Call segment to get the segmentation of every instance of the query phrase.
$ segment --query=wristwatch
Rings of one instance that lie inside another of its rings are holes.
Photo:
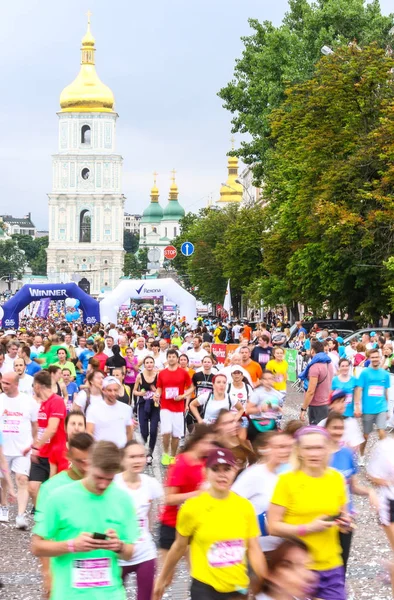
[[[301,412],[307,412],[307,409],[303,408],[301,408]]]

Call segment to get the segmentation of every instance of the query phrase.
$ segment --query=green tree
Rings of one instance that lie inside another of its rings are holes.
[[[393,160],[394,156],[394,94],[390,72],[394,65],[394,60],[375,44],[360,50],[353,45],[338,48],[336,53],[319,61],[313,79],[288,89],[285,100],[280,108],[272,112],[270,123],[270,149],[267,155],[267,172],[264,189],[265,196],[263,245],[264,251],[264,265],[277,290],[289,290],[291,299],[305,304],[317,310],[326,305],[329,312],[340,308],[351,314],[363,314],[364,318],[375,320],[388,309],[388,291],[384,263],[394,251],[394,236],[392,225],[394,214],[393,192],[394,188]],[[259,288],[262,292],[267,283],[259,280]]]
[[[286,96],[285,92],[287,87],[307,80],[313,76],[314,66],[321,56],[321,49],[324,44],[335,49],[354,40],[362,47],[374,41],[383,49],[391,40],[390,30],[393,24],[393,16],[382,16],[378,0],[368,3],[364,0],[318,0],[311,4],[308,0],[289,0],[289,10],[280,26],[276,27],[267,21],[262,23],[252,18],[249,23],[253,31],[251,35],[243,38],[245,47],[241,58],[236,61],[233,80],[220,90],[219,96],[224,102],[224,107],[232,113],[233,132],[247,134],[251,137],[250,141],[243,141],[240,148],[236,153],[246,164],[253,165],[253,170],[256,181],[261,182],[267,172],[267,153],[270,147],[271,113],[283,103]]]
[[[139,250],[138,254],[127,253],[125,254],[124,267],[123,269],[124,275],[133,279],[140,279],[146,275],[147,270],[148,256],[147,258],[148,248],[143,248]]]
[[[22,276],[27,264],[26,256],[23,250],[20,248],[15,240],[10,239],[0,242],[0,277],[4,277],[10,275],[19,278]]]
[[[17,243],[19,248],[23,250],[29,267],[31,268],[34,275],[46,275],[47,267],[47,257],[45,249],[48,247],[49,241],[48,236],[33,239],[30,235],[14,234],[10,237]]]
[[[139,235],[135,235],[135,234],[127,230],[124,230],[124,250],[128,253],[136,253],[138,249],[139,243]]]

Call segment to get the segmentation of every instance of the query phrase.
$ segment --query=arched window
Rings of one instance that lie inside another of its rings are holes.
[[[91,243],[91,215],[89,210],[83,210],[80,214],[80,225],[79,242],[84,243]]]
[[[143,237],[146,237],[146,228],[143,228]]]
[[[91,130],[90,126],[86,125],[83,125],[81,129],[81,144],[90,144],[91,142]]]

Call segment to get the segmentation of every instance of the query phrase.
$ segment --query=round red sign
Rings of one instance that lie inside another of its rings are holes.
[[[177,251],[175,247],[171,245],[168,245],[164,250],[164,257],[169,260],[171,260],[175,258],[177,254]]]

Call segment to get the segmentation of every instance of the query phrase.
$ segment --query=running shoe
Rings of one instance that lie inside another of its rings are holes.
[[[170,459],[170,463],[169,463],[170,465],[175,464],[176,460],[176,458],[174,457],[169,457]]]
[[[161,464],[164,466],[169,466],[171,463],[171,457],[167,454],[164,453],[161,458]]]
[[[147,460],[147,465],[152,465],[153,459],[152,455],[148,454],[147,457],[146,462]]]
[[[28,528],[29,524],[25,514],[21,514],[23,515],[18,515],[16,518],[16,528],[18,529],[25,530]]]
[[[361,456],[361,454],[358,461],[358,466],[363,467],[365,466],[365,456]]]

